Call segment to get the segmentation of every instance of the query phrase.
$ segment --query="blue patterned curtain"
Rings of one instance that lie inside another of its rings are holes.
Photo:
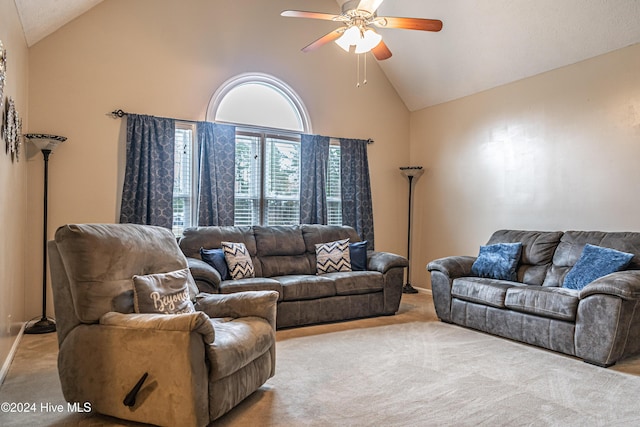
[[[120,223],[132,223],[162,226],[171,230],[173,223],[174,152],[175,123],[173,119],[161,118],[143,115],[127,114],[126,166],[120,216]]]
[[[301,165],[300,169],[301,173],[300,190],[300,223],[305,224],[327,224],[327,207],[326,196],[327,174],[329,151],[330,138],[325,136],[303,134],[301,137]]]
[[[197,125],[198,141],[200,149],[198,224],[202,226],[234,226],[234,213],[235,201],[234,197],[235,169],[235,126],[206,122],[199,122]]]
[[[362,239],[368,241],[368,249],[374,249],[374,234],[372,202],[367,151],[368,140],[340,139],[341,147],[341,187],[342,209],[342,221],[344,225],[353,226]]]

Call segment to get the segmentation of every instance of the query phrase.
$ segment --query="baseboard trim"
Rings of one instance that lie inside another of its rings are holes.
[[[0,385],[2,385],[5,379],[18,348],[20,342],[24,334],[25,326],[26,328],[26,323],[23,323],[21,327],[19,332],[16,337],[10,351],[7,356],[4,362],[0,371]]]
[[[414,286],[415,289],[420,293],[429,294],[427,295],[432,295],[432,291],[431,289],[416,287]]]

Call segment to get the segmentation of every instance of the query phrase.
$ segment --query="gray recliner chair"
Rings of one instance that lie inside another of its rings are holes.
[[[84,224],[62,226],[48,245],[54,302],[58,328],[59,355],[58,365],[63,394],[67,402],[90,403],[93,411],[128,420],[159,425],[202,426],[220,417],[260,387],[275,372],[275,329],[277,293],[272,291],[245,292],[229,295],[198,294],[192,278],[189,282],[189,294],[197,312],[182,314],[138,314],[134,312],[133,276],[172,272],[187,268],[187,262],[171,232],[163,228],[128,224]],[[146,378],[138,391],[134,388],[146,373]]]

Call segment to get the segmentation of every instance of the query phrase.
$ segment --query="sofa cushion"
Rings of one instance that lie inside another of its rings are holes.
[[[281,301],[283,296],[282,285],[276,280],[269,278],[255,277],[257,278],[248,278],[236,280],[229,280],[220,282],[219,289],[219,293],[226,294],[247,291],[255,291],[272,290],[279,293],[279,301]]]
[[[222,247],[225,255],[225,259],[228,267],[231,278],[235,280],[239,279],[255,277],[255,271],[252,260],[244,243],[226,242],[221,242]]]
[[[134,291],[134,309],[136,313],[174,314],[189,313],[196,312],[189,292],[189,285],[196,286],[187,267],[173,272],[144,275],[133,275]]]
[[[511,287],[506,291],[505,304],[507,308],[522,312],[560,320],[575,321],[579,301],[578,292],[572,290],[554,287],[530,286]]]
[[[213,249],[207,249],[201,248],[200,253],[201,259],[214,268],[218,271],[222,280],[227,280],[231,279],[225,257],[223,249],[219,248]]]
[[[451,295],[456,298],[463,300],[504,309],[504,303],[507,290],[512,287],[517,286],[526,286],[515,282],[497,280],[488,278],[466,277],[454,279],[452,287]]]
[[[634,255],[612,249],[586,244],[580,257],[576,263],[567,274],[563,282],[563,288],[580,290],[593,281],[599,278],[618,271],[622,270],[627,267]]]
[[[348,239],[340,240],[316,245],[315,247],[317,264],[316,264],[317,274],[324,274],[334,272],[351,272],[351,264]]]
[[[335,296],[336,292],[335,282],[332,280],[323,276],[307,275],[288,275],[286,276],[280,276],[271,278],[280,283],[282,287],[283,299],[285,301],[307,300],[326,297]]]
[[[300,226],[253,226],[256,243],[257,253],[258,257],[268,256],[289,255],[302,255],[307,251]]]
[[[522,244],[519,242],[515,243],[499,243],[480,247],[479,255],[473,264],[471,270],[476,276],[502,280],[517,281],[517,274],[516,270],[519,262],[522,248]]]
[[[355,271],[351,272],[339,272],[329,273],[322,276],[334,280],[337,295],[349,295],[362,294],[376,292],[383,290],[384,280],[382,273],[374,271]]]
[[[352,243],[361,241],[361,240],[354,228],[347,226],[337,226],[304,224],[301,227],[303,238],[305,242],[306,252],[310,254],[315,254],[315,245],[339,240],[348,239]]]
[[[522,242],[522,251],[519,265],[517,271],[519,282],[535,285],[541,285],[544,281],[547,272],[552,262],[555,250],[558,245],[563,234],[562,232],[529,231],[521,230],[498,230],[492,235],[487,244]]]
[[[586,244],[609,248],[628,253],[634,254],[634,256],[626,269],[640,269],[640,233],[636,232],[611,232],[589,231],[568,231],[564,233],[555,253],[553,258],[553,262],[545,278],[543,285],[560,287],[563,283],[566,275],[579,259]]]
[[[368,242],[366,241],[350,243],[349,248],[351,263],[352,271],[367,271],[367,246]]]

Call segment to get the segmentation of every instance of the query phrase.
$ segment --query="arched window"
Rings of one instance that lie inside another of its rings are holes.
[[[238,125],[245,125],[285,130],[301,133],[311,133],[310,121],[305,107],[298,95],[286,83],[270,75],[258,73],[247,73],[232,78],[223,83],[213,96],[207,111],[207,121],[232,123]]]

